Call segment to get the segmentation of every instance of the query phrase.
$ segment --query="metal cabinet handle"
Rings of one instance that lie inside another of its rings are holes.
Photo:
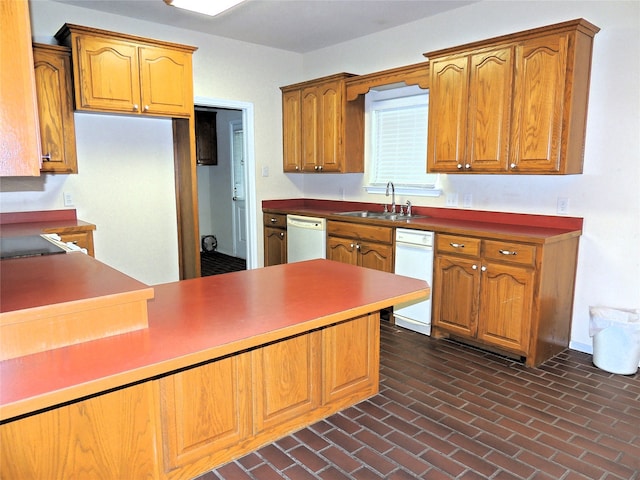
[[[457,164],[457,168],[460,169],[462,169],[463,165],[462,167],[462,164],[458,163],[460,164]]]
[[[43,161],[51,161],[51,155],[52,154],[48,153],[44,155],[41,156],[43,157],[41,157]]]
[[[511,163],[510,166],[511,169],[515,169],[517,166],[517,164],[513,163]]]
[[[482,272],[484,272],[488,269],[487,268],[486,266],[482,266],[481,269]]]
[[[138,104],[134,104],[133,106],[133,110],[136,111],[140,110],[139,109],[139,105]]]
[[[282,232],[279,234],[280,238],[284,238],[285,235],[284,232]]]
[[[471,167],[471,165],[467,163],[466,165],[465,163],[465,169],[470,169]]]
[[[458,243],[450,242],[450,246],[452,246],[454,248],[463,248],[466,246],[463,244]]]
[[[350,246],[352,248],[356,245],[353,243],[351,243]]]
[[[478,268],[476,264],[473,264],[471,268],[474,270],[478,270],[476,269]]]
[[[270,218],[270,222],[273,223],[277,223],[278,219],[277,221],[277,218],[272,218],[274,217]]]
[[[505,250],[500,249],[499,252],[500,254],[505,255],[517,255],[517,251],[513,251]]]
[[[356,244],[356,248],[358,251],[361,247],[361,245],[360,244]]]
[[[149,106],[147,105],[144,106],[144,111],[148,111],[149,110]]]

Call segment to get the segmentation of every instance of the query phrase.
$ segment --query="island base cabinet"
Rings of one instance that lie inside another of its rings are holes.
[[[190,478],[196,476],[212,464],[225,462],[228,454],[250,436],[251,418],[247,413],[251,411],[250,398],[250,360],[248,352],[218,360],[159,379],[161,398],[161,418],[162,426],[164,469],[169,478]]]
[[[24,417],[6,421],[0,427],[0,478],[27,480],[80,478],[107,479],[190,479],[337,412],[377,393],[379,381],[379,312],[374,312],[176,371],[164,376]]]
[[[0,426],[0,478],[27,480],[82,478],[91,479],[156,479],[161,477],[156,453],[160,447],[158,442],[157,414],[158,410],[156,385],[150,381],[67,405],[4,424]]]

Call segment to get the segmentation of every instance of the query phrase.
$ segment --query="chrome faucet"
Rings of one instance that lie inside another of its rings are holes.
[[[393,182],[389,181],[386,186],[386,189],[385,196],[389,197],[389,187],[391,187],[392,200],[391,209],[391,213],[394,214],[396,213],[395,192],[395,190]]]

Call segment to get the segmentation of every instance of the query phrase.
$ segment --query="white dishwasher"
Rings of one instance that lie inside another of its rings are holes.
[[[434,232],[397,228],[396,233],[395,266],[395,273],[401,275],[427,281],[430,287],[432,286],[433,272],[433,260]],[[430,299],[399,304],[395,307],[393,313],[396,325],[428,335],[431,333],[431,309],[432,303]]]
[[[321,258],[326,258],[326,218],[321,218],[293,215],[287,215],[287,263],[291,263],[306,260]]]

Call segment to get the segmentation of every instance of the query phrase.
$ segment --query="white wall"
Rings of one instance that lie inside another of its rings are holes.
[[[473,194],[473,209],[506,211],[555,215],[558,196],[570,198],[569,216],[584,217],[584,231],[580,244],[572,336],[572,347],[590,352],[591,340],[588,334],[588,305],[607,305],[617,307],[640,308],[640,131],[640,1],[547,2],[486,0],[476,4],[384,32],[307,54],[304,59],[305,77],[311,78],[341,71],[361,74],[423,61],[421,53],[582,17],[602,28],[595,38],[584,166],[583,175],[554,177],[540,176],[442,175],[443,193]],[[384,202],[384,196],[363,193],[364,175],[305,177],[305,197],[336,197],[342,189],[347,200]],[[410,198],[415,205],[444,206],[445,194],[439,198]]]
[[[581,17],[603,28],[595,39],[584,174],[575,176],[442,176],[445,192],[472,193],[475,209],[554,214],[558,196],[570,198],[570,215],[585,218],[578,265],[572,346],[588,351],[592,342],[588,335],[588,305],[600,304],[621,307],[640,307],[640,150],[639,138],[640,32],[640,3],[633,1],[548,2],[487,0],[440,15],[303,56],[203,34],[133,20],[43,0],[31,0],[33,32],[38,41],[49,41],[64,21],[199,46],[194,56],[194,95],[251,102],[255,109],[256,209],[263,199],[299,197],[337,198],[341,188],[345,199],[382,202],[383,197],[362,193],[364,175],[292,175],[282,173],[281,86],[342,71],[362,74],[422,61],[424,52]],[[62,208],[62,191],[70,190],[75,195],[79,217],[96,224],[96,257],[149,284],[177,279],[170,237],[176,234],[173,177],[166,168],[171,154],[169,121],[157,120],[135,127],[121,117],[90,115],[78,123],[79,176],[45,176],[41,179],[2,179],[0,211]],[[168,240],[162,247],[168,254],[163,260],[155,255],[148,231]],[[416,205],[444,206],[444,196],[436,199],[412,198]],[[140,136],[146,142],[131,154],[133,140],[125,140]],[[258,175],[263,165],[269,167],[270,177]],[[117,248],[124,239],[131,242],[125,250]],[[143,244],[144,248],[134,249],[131,244]],[[110,141],[101,140],[100,129]],[[263,232],[257,215],[258,233]],[[259,237],[259,259],[263,251]],[[99,141],[102,151],[94,149]]]

